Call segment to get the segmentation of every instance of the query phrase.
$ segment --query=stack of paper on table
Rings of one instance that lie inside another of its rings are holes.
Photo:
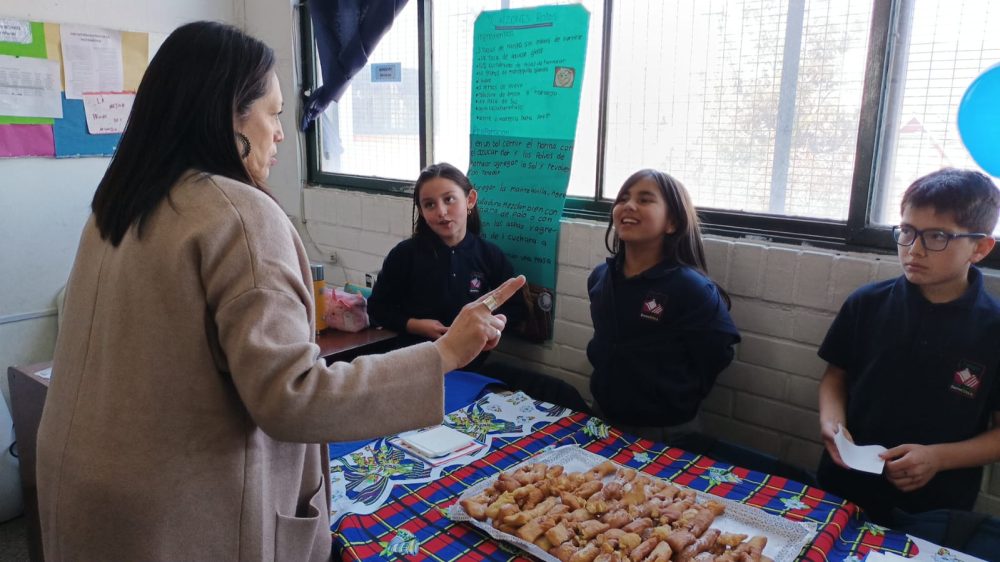
[[[401,434],[394,438],[389,440],[390,443],[423,460],[432,466],[437,466],[463,456],[472,454],[485,446],[466,434],[446,426],[439,425],[433,427]]]

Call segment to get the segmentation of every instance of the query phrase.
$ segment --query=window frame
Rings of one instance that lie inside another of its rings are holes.
[[[306,144],[307,182],[312,185],[328,187],[343,187],[365,192],[411,196],[413,181],[338,173],[325,172],[321,168],[319,129],[314,121],[305,133]],[[427,73],[430,49],[425,48],[424,1],[416,0],[418,12],[418,58],[421,63],[418,69],[419,113],[419,128],[418,135],[421,168],[426,166],[429,152],[427,140],[428,124],[431,117],[425,79]],[[315,56],[314,37],[308,1],[299,4],[300,39],[302,62],[302,99],[306,99],[317,82],[318,70],[318,61]]]
[[[914,0],[874,0],[870,28],[847,220],[842,221],[706,208],[698,210],[704,232],[721,236],[826,248],[841,251],[896,253],[896,247],[891,234],[891,226],[872,223],[872,211],[879,174],[879,151],[882,146],[891,66],[896,52],[890,38],[896,34],[902,10],[912,10]],[[563,217],[607,221],[612,207],[611,200],[601,198],[605,163],[609,80],[610,48],[614,0],[604,0],[605,14],[602,31],[598,115],[597,161],[593,197],[567,196]],[[421,168],[429,163],[432,153],[433,103],[429,77],[433,68],[433,59],[430,47],[433,0],[414,0],[417,4],[418,37],[419,143]],[[399,180],[325,172],[320,169],[318,127],[312,126],[306,133],[307,157],[307,177],[309,184],[322,187],[339,187],[374,193],[412,196],[412,181]],[[308,12],[308,2],[303,2],[300,17],[304,91],[306,95],[315,83],[317,62],[314,56],[312,27]],[[1000,251],[995,251],[981,265],[1000,268]]]

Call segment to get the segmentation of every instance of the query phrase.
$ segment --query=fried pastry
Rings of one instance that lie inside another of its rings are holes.
[[[478,494],[458,501],[470,517],[537,546],[562,562],[771,562],[763,553],[767,537],[722,532],[711,524],[726,511],[724,504],[712,499],[698,504],[696,492],[606,461],[584,472],[567,472],[563,466],[536,463],[500,474],[490,486]]]

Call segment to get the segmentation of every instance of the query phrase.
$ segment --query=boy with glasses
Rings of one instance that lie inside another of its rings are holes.
[[[821,487],[862,505],[876,521],[887,522],[894,507],[911,513],[946,508],[972,510],[980,488],[983,467],[1000,459],[1000,303],[985,291],[981,272],[972,265],[984,259],[994,247],[993,232],[1000,212],[1000,192],[988,177],[975,171],[944,169],[917,179],[904,193],[901,205],[902,223],[892,229],[904,276],[861,287],[846,300],[818,352],[829,363],[819,388],[821,434],[826,446],[817,474]],[[845,437],[863,445],[876,444],[886,446],[884,471],[879,475],[848,469],[839,456],[833,437],[842,425]]]

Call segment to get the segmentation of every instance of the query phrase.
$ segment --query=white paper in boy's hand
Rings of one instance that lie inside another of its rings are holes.
[[[838,425],[838,430],[834,435],[834,440],[841,458],[847,466],[856,470],[877,474],[881,474],[884,467],[884,460],[878,455],[888,449],[880,445],[874,445],[858,446],[851,442],[844,434],[842,425]]]

